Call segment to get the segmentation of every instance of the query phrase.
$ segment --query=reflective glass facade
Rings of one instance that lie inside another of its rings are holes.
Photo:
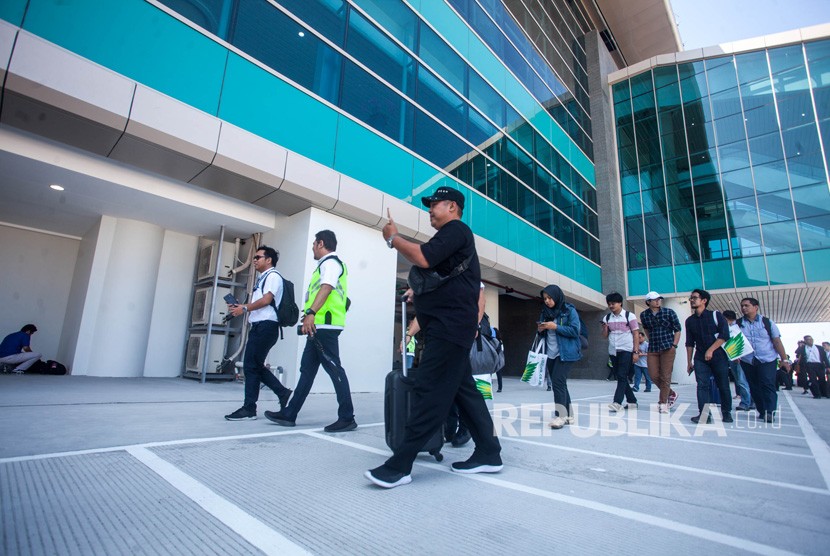
[[[662,292],[685,292],[700,286],[713,290],[830,280],[830,200],[827,147],[830,136],[830,39],[658,67],[613,84],[613,91],[629,291],[629,295],[641,295],[652,289]]]
[[[499,0],[437,0],[423,4],[418,11],[402,0],[211,0],[162,0],[163,4],[309,92],[441,169],[449,177],[475,190],[598,266],[599,262],[598,220],[593,172],[584,53],[570,26],[579,26],[571,13],[570,22],[556,21],[561,30],[554,28],[550,14],[540,12],[532,17],[544,17],[550,32],[568,33],[567,49],[560,52],[550,42],[544,52],[530,41]],[[468,57],[447,34],[467,24],[490,52]],[[495,81],[499,70],[511,78]],[[447,26],[448,15],[459,15]]]

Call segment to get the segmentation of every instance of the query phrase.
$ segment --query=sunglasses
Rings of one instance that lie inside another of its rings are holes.
[[[253,258],[254,261],[261,259],[267,258],[265,256],[257,255],[256,254]]]

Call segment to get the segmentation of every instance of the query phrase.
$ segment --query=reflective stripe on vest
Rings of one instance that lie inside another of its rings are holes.
[[[315,325],[329,325],[341,327],[345,326],[347,291],[347,281],[348,273],[346,265],[336,257],[329,257],[341,265],[342,269],[337,285],[331,292],[323,305],[317,312],[315,316]],[[321,281],[320,266],[329,260],[328,258],[320,262],[312,275],[306,295],[304,311],[310,308],[316,296],[322,285]]]

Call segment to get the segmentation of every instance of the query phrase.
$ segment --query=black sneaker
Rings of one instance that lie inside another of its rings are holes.
[[[486,473],[495,473],[501,471],[503,467],[502,461],[499,455],[488,457],[478,456],[474,453],[467,461],[455,462],[451,465],[452,471],[465,474]]]
[[[283,394],[278,395],[278,399],[280,404],[280,410],[283,411],[286,409],[290,397],[293,392],[294,391],[290,389],[286,389]]]
[[[699,423],[701,417],[702,416],[698,415],[690,418],[693,423]],[[712,418],[710,414],[705,421],[706,424],[711,424],[712,422]]]
[[[227,421],[253,420],[257,420],[256,412],[248,410],[243,407],[224,417]]]
[[[464,431],[457,434],[451,443],[453,447],[460,447],[468,443],[471,439],[471,433],[468,431]]]
[[[412,479],[410,475],[395,471],[390,469],[384,465],[365,472],[364,476],[373,483],[378,486],[385,488],[392,488],[410,483]]]
[[[265,411],[264,416],[270,421],[282,426],[289,427],[295,427],[295,420],[289,419],[282,413],[282,411],[277,412]]]
[[[731,423],[733,422],[733,418],[730,412],[724,412],[722,418],[722,422],[725,423]]]
[[[323,428],[325,432],[345,432],[354,430],[358,427],[356,422],[353,418],[348,420],[339,419],[335,422]]]

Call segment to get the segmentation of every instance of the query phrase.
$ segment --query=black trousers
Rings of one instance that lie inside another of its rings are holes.
[[[816,399],[828,395],[826,376],[826,372],[823,364],[819,363],[801,362],[806,368],[807,375],[809,378],[809,387],[812,394]]]
[[[264,365],[267,355],[276,342],[279,336],[279,327],[276,321],[259,321],[251,324],[244,356],[243,367],[245,378],[244,399],[243,408],[256,412],[260,388],[260,384],[264,384],[279,396],[288,390]]]
[[[411,412],[403,443],[385,465],[394,470],[409,474],[419,451],[445,421],[454,401],[457,405],[460,417],[468,427],[475,445],[475,454],[485,458],[498,456],[501,449],[499,441],[495,435],[493,421],[482,396],[475,384],[469,359],[469,347],[465,348],[439,338],[429,337],[425,345],[418,368],[419,372],[413,386]]]

